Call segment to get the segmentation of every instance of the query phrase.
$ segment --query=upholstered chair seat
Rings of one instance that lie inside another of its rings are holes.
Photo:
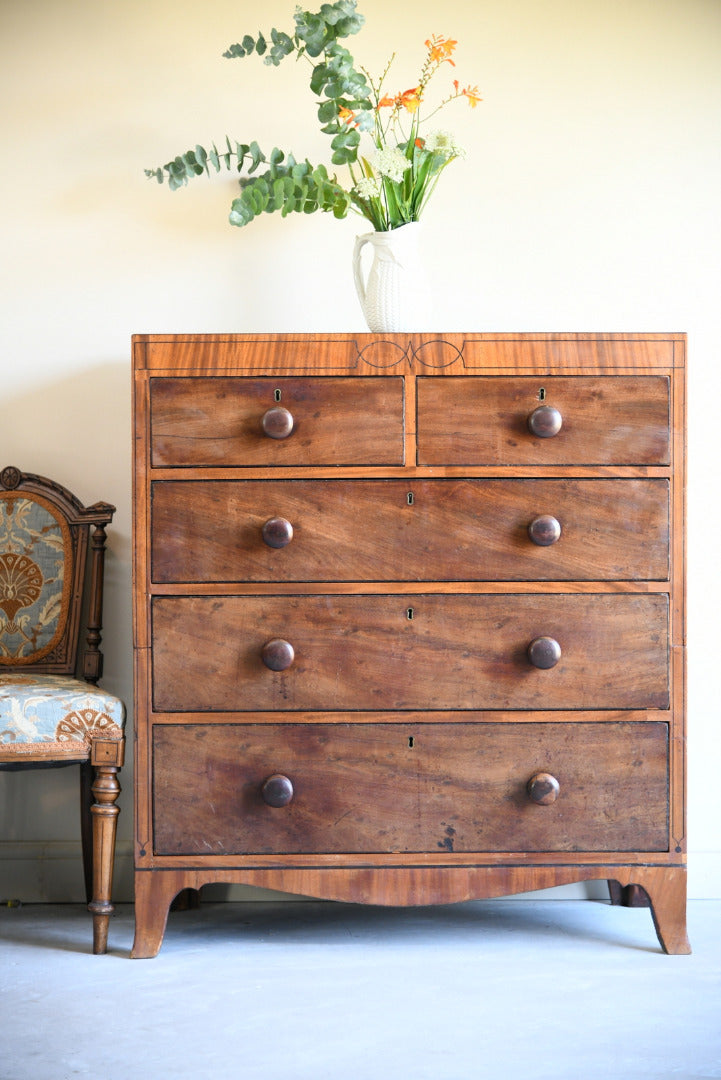
[[[88,759],[94,739],[122,742],[126,708],[119,698],[83,680],[61,675],[3,674],[0,681],[0,741],[5,761],[13,754],[20,764],[24,758],[38,760],[45,756],[54,763],[64,758],[73,761]]]
[[[101,641],[105,529],[116,509],[105,502],[86,507],[59,483],[8,466],[0,472],[0,770],[80,764],[82,845],[86,892],[93,917],[93,952],[101,953],[107,950],[108,923],[112,910],[111,893],[119,785],[116,774],[123,763],[125,711],[123,701],[96,685],[102,673]]]

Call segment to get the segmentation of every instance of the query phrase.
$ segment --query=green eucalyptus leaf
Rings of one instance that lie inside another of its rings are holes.
[[[329,100],[321,103],[317,112],[318,119],[323,123],[328,123],[337,119],[338,113],[337,103]]]
[[[336,135],[331,142],[331,147],[335,150],[343,148],[354,148],[358,146],[360,142],[360,134],[355,128],[346,128]]]
[[[241,197],[233,200],[229,217],[230,224],[241,227],[253,220],[254,215],[252,210]]]
[[[318,95],[322,92],[323,88],[328,80],[329,76],[328,68],[326,64],[322,63],[314,67],[310,82],[310,87],[313,92]]]
[[[253,141],[249,146],[248,151],[251,157],[251,164],[249,167],[249,172],[254,172],[262,162],[266,160],[257,142]]]

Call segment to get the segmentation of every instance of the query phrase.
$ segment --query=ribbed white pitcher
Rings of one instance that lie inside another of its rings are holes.
[[[391,231],[367,233],[356,238],[353,256],[353,272],[357,292],[368,327],[373,332],[415,331],[432,328],[432,317],[430,309],[430,294],[423,269],[423,262],[419,247],[420,222],[411,222]],[[372,258],[366,279],[364,279],[363,252],[367,244],[372,250]]]

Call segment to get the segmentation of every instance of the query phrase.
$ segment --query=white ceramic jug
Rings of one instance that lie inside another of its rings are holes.
[[[369,330],[375,332],[415,331],[432,328],[432,317],[430,311],[430,297],[419,249],[419,222],[411,222],[396,229],[384,232],[373,232],[356,237],[353,258],[353,270],[356,289]],[[362,255],[366,244],[372,249],[372,260],[365,281]]]

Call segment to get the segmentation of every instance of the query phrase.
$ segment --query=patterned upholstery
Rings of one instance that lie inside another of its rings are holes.
[[[68,612],[68,595],[70,587],[70,575],[65,573],[65,562],[71,546],[69,527],[56,509],[39,495],[29,498],[19,493],[0,493],[0,656],[5,665],[24,665],[38,661],[52,650],[63,633]]]
[[[54,760],[89,757],[92,738],[122,740],[126,709],[121,700],[91,684],[66,676],[52,675],[10,674],[0,676],[0,748],[6,761],[12,753],[20,761],[41,751],[52,755]]]

